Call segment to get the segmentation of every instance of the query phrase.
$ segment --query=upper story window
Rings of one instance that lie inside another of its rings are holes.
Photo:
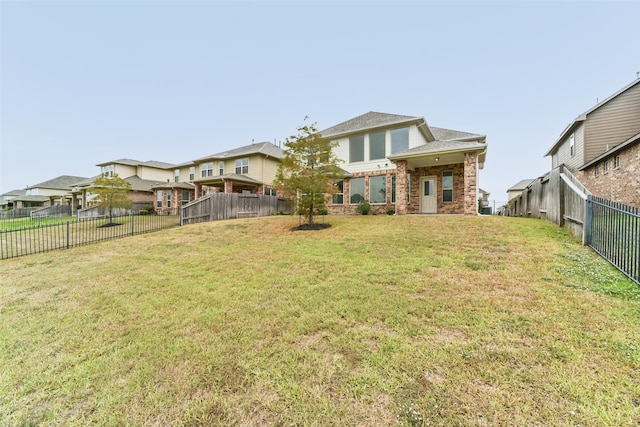
[[[614,161],[614,169],[618,169],[620,166],[620,156],[618,155],[619,156],[615,156]]]
[[[391,137],[391,154],[392,154],[409,149],[409,128],[402,128],[398,129],[394,129],[390,131]]]
[[[195,179],[195,167],[190,167],[189,172],[189,179],[190,181],[194,181]]]
[[[174,172],[174,182],[179,182],[180,169],[179,171],[179,169],[175,169]]]
[[[453,202],[453,170],[447,170],[442,172],[442,194],[443,202]]]
[[[349,138],[349,162],[351,163],[364,161],[364,135],[354,136]]]
[[[218,164],[219,171],[219,175],[224,175],[224,161],[219,161],[219,166]]]
[[[609,160],[605,160],[604,162],[604,166],[603,167],[604,173],[608,173],[609,169]]]
[[[384,159],[386,157],[385,146],[386,141],[385,138],[385,131],[381,132],[369,134],[369,159],[372,160]]]
[[[209,177],[213,176],[213,163],[211,162],[207,162],[209,163],[205,163],[201,164],[201,177]]]
[[[113,177],[114,175],[114,166],[112,163],[111,165],[103,166],[101,168],[101,174],[106,177]]]
[[[575,153],[575,141],[574,134],[572,133],[569,138],[570,156],[573,157]]]
[[[242,158],[244,159],[240,159],[236,160],[235,165],[235,173],[238,174],[247,174],[249,169],[249,159],[247,158]]]
[[[596,177],[599,176],[600,172],[600,165],[598,164],[595,165],[595,169],[594,173]]]

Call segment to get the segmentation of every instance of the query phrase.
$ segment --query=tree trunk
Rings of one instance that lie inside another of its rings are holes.
[[[309,215],[309,224],[312,225],[313,225],[313,207],[314,209],[313,203],[310,204]]]

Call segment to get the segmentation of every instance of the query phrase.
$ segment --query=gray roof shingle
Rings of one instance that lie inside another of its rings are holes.
[[[27,189],[40,188],[71,190],[71,188],[79,183],[88,179],[89,178],[74,176],[63,175],[47,181],[45,181],[35,185],[27,187]]]
[[[197,159],[195,162],[212,159],[226,159],[250,155],[253,154],[264,154],[279,159],[284,157],[284,153],[282,149],[270,142],[263,142],[248,145],[221,152]]]
[[[518,191],[526,189],[535,179],[523,179],[508,189],[507,191]]]
[[[383,126],[389,126],[397,123],[401,123],[411,121],[419,121],[423,119],[420,117],[391,114],[370,111],[369,112],[346,121],[321,131],[320,134],[324,137],[329,137],[340,134],[360,131],[361,130]]]
[[[127,159],[125,158],[98,164],[95,166],[104,166],[114,164],[119,164],[131,166],[145,166],[157,168],[162,169],[171,169],[175,167],[175,164],[157,161],[152,160],[148,161],[140,161],[132,159]]]

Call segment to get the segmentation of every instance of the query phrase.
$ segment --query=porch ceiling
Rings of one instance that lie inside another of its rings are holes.
[[[432,167],[446,165],[464,163],[464,153],[445,153],[446,154],[423,155],[425,156],[407,158],[407,167],[412,170],[417,168],[426,167]]]

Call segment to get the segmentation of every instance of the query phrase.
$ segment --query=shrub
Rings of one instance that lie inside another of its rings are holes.
[[[387,209],[386,213],[388,214],[386,215],[395,215],[395,210],[390,208],[391,209]]]
[[[316,213],[318,214],[316,215],[328,215],[328,211],[327,208],[319,208],[321,209],[317,209]]]
[[[362,201],[358,203],[356,210],[357,213],[363,215],[367,215],[371,212],[371,207],[370,203],[366,200],[362,200]]]
[[[149,211],[145,209],[141,209],[139,212],[139,215],[148,215],[149,213]]]

